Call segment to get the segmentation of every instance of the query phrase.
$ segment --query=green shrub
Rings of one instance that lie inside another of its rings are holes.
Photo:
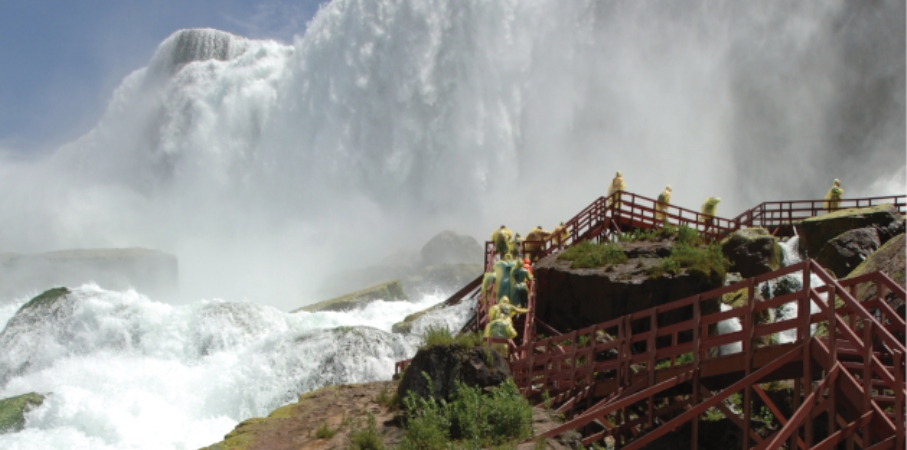
[[[333,430],[328,427],[327,423],[323,423],[316,431],[316,435],[315,435],[317,439],[329,439],[336,435],[337,430]]]
[[[620,264],[625,263],[628,259],[621,248],[611,243],[602,243],[598,244],[588,241],[584,241],[567,249],[558,256],[558,259],[572,261],[570,268],[592,268],[601,267],[610,264]]]
[[[433,346],[440,345],[448,346],[457,345],[465,349],[484,345],[485,341],[481,334],[477,332],[461,334],[454,336],[445,326],[429,326],[424,333],[422,337],[422,342],[421,349],[426,349]]]
[[[385,407],[391,410],[399,409],[400,404],[400,400],[396,392],[391,395],[388,391],[386,384],[379,393],[376,399],[376,403]]]
[[[478,388],[458,384],[456,393],[450,402],[436,401],[432,398],[422,400],[411,393],[404,401],[408,414],[405,433],[401,443],[402,449],[439,449],[453,447],[452,440],[461,444],[467,448],[477,448],[507,445],[516,440],[520,441],[532,436],[532,408],[519,392],[512,380],[506,381],[486,395]]]
[[[670,256],[663,259],[661,263],[648,269],[647,273],[653,277],[658,277],[665,273],[676,274],[682,269],[687,269],[688,272],[699,272],[709,277],[713,271],[723,280],[731,263],[727,259],[721,251],[720,245],[714,244],[703,247],[692,246],[687,244],[677,243],[672,248]]]
[[[368,413],[367,425],[364,430],[355,430],[350,435],[350,450],[384,450],[384,446],[381,437],[378,433],[375,419],[372,413]]]

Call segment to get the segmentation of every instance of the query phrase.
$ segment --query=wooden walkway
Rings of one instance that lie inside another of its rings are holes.
[[[690,426],[690,448],[697,448],[700,416],[713,407],[742,429],[743,449],[826,449],[839,445],[862,449],[905,448],[905,320],[888,306],[891,296],[907,301],[906,290],[880,271],[849,280],[834,280],[812,259],[755,278],[568,333],[561,333],[534,317],[535,286],[530,287],[529,312],[516,323],[521,334],[513,341],[505,341],[515,382],[527,398],[538,403],[544,398],[569,420],[542,436],[550,438],[570,429],[581,431],[585,446],[607,439],[625,449],[637,449],[682,426]],[[559,243],[557,235],[538,243],[540,257],[586,240],[610,240],[617,233],[663,226],[653,215],[658,201],[622,191],[619,206],[609,198],[599,198],[565,224],[570,236]],[[766,202],[731,219],[713,217],[709,224],[699,212],[668,205],[667,223],[692,227],[704,238],[713,241],[741,228],[761,226],[780,234],[789,233],[793,222],[825,212],[824,200]],[[484,330],[488,310],[493,304],[494,292],[481,292],[481,276],[445,301],[450,305],[465,300],[476,302],[476,313],[462,331]],[[759,283],[793,277],[801,282],[799,290],[764,301],[757,301],[756,287]],[[793,411],[787,418],[760,385],[775,381],[784,382],[791,388]],[[747,300],[742,307],[704,315],[702,305],[739,290],[747,290]],[[756,401],[770,410],[776,431],[764,437],[753,428],[753,409]],[[893,203],[903,215],[905,211],[905,196],[842,200],[841,208]],[[774,323],[757,324],[757,317],[782,309],[792,314]],[[719,321],[738,319],[742,330],[726,334],[716,334]],[[665,323],[665,315],[680,309],[691,319],[678,323]],[[485,269],[490,270],[495,260],[491,243],[486,243]],[[737,344],[742,351],[719,356],[719,347]],[[856,297],[857,291],[867,286],[875,294],[861,302]],[[737,412],[725,402],[737,392],[742,398]],[[817,419],[824,423],[819,436],[814,428]],[[409,361],[400,361],[396,370],[402,370]],[[537,339],[537,331],[553,337]]]

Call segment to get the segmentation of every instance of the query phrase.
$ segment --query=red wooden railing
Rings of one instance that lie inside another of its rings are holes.
[[[743,435],[753,437],[755,447],[747,441],[743,448],[777,448],[799,428],[804,428],[805,447],[812,448],[811,419],[824,411],[829,418],[829,437],[816,448],[825,448],[852,437],[859,428],[864,449],[875,435],[890,440],[892,444],[904,443],[904,344],[892,334],[905,333],[904,320],[883,306],[885,289],[905,300],[905,290],[879,272],[845,283],[846,288],[830,277],[815,261],[807,261],[769,274],[556,337],[529,343],[528,349],[514,348],[513,355],[527,353],[528,357],[511,362],[516,383],[533,399],[546,389],[559,400],[567,399],[560,411],[572,411],[579,400],[590,397],[603,399],[566,423],[542,435],[549,438],[568,430],[581,428],[595,421],[618,425],[585,436],[584,445],[634,429],[651,429],[645,436],[627,442],[627,448],[640,448],[686,421],[698,421],[698,415],[711,407],[715,407],[732,394],[744,389],[743,405],[751,405],[752,394],[762,392],[757,384],[775,379],[798,378],[796,393],[802,389],[804,400],[795,399],[795,413],[776,434],[763,439],[749,429],[751,407],[743,406]],[[803,289],[765,301],[755,301],[755,284],[797,272],[802,272]],[[743,307],[702,316],[701,303],[741,289],[747,289],[747,302]],[[755,325],[755,314],[793,302],[798,305],[798,316],[775,323]],[[700,400],[700,379],[710,379],[714,387],[722,375],[741,373],[743,379],[716,394],[704,393],[708,398]],[[668,390],[681,384],[692,384],[692,395],[680,403],[659,406],[655,399]],[[787,330],[797,330],[797,339],[793,342],[756,348],[754,339]],[[658,315],[692,305],[693,319],[680,323],[659,326]],[[709,335],[709,325],[735,317],[742,322],[742,330],[724,335]],[[849,292],[856,286],[870,282],[882,287],[873,298],[860,304]],[[742,345],[742,353],[709,358],[709,349],[737,342]],[[628,422],[626,408],[641,401],[647,403],[647,410]],[[653,420],[685,407],[687,411],[653,430]],[[813,390],[811,382],[821,374],[809,372],[815,363],[826,372],[824,384]],[[813,324],[824,324],[829,336],[816,339],[809,330]],[[618,351],[615,360],[594,361],[594,355],[609,350]],[[614,333],[612,342],[595,342],[596,331]],[[634,334],[631,323],[648,320],[649,330]],[[692,363],[676,364],[680,354],[692,354]],[[810,274],[826,283],[822,287],[810,287]],[[820,307],[817,313],[808,313],[810,300]],[[846,403],[851,421],[837,409]],[[886,413],[881,409],[892,404],[894,411]],[[631,348],[645,346],[643,351],[631,352]],[[824,388],[835,390],[825,398]],[[636,375],[630,372],[630,365],[637,367]],[[834,399],[834,391],[844,398]],[[683,333],[689,338],[677,340]]]
[[[546,390],[560,411],[575,418],[545,435],[550,437],[568,429],[584,428],[584,446],[609,436],[627,440],[628,448],[639,448],[684,422],[693,421],[693,446],[697,445],[698,415],[714,406],[743,428],[746,448],[775,448],[789,439],[791,448],[826,448],[845,441],[867,449],[874,436],[885,438],[872,448],[904,444],[904,318],[895,313],[884,298],[887,292],[905,300],[904,289],[881,272],[836,282],[813,261],[806,262],[709,292],[565,334],[559,333],[534,317],[535,283],[531,285],[529,311],[521,328],[520,345],[506,341],[515,382],[528,397],[538,399]],[[621,191],[619,204],[601,196],[565,224],[568,238],[555,235],[537,243],[541,257],[583,241],[613,239],[616,233],[662,226],[666,223],[694,228],[707,240],[716,240],[740,228],[758,226],[775,229],[827,211],[825,200],[765,202],[730,220],[671,205],[666,208],[664,221],[654,219],[658,200]],[[742,420],[722,403],[741,388],[744,392],[744,405],[751,405],[754,392],[771,410],[783,428],[765,439],[750,429],[750,406],[745,407]],[[480,293],[481,276],[446,301],[452,305],[466,298],[476,302],[476,314],[462,330],[482,331],[495,296],[492,288]],[[757,384],[781,377],[795,378],[794,415],[786,420]],[[755,302],[755,284],[802,270],[803,289],[766,301]],[[748,290],[746,306],[718,313],[702,314],[702,303],[740,289]],[[798,316],[775,323],[755,325],[754,314],[792,302],[798,303]],[[903,214],[907,195],[842,200],[839,209],[891,203]],[[700,385],[700,379],[738,373],[743,378],[716,394]],[[825,411],[829,419],[829,437],[813,447],[812,418]],[[798,335],[793,343],[756,347],[754,339],[778,334],[789,329]],[[692,393],[683,399],[656,405],[655,399],[673,387],[692,383]],[[659,324],[659,315],[682,308],[691,310],[692,319],[680,323]],[[719,321],[736,318],[742,323],[742,330],[720,336],[709,330]],[[717,347],[739,342],[743,352],[719,357],[711,356]],[[495,258],[492,242],[486,242],[484,266],[491,271]],[[810,326],[821,323],[829,333],[824,339],[811,336]],[[876,293],[861,303],[855,297],[866,286],[872,286]],[[811,383],[820,375],[810,371],[814,364],[826,374],[816,390]],[[536,325],[556,336],[535,340]],[[810,273],[825,282],[824,287],[810,288]],[[846,411],[837,413],[835,395],[843,398]],[[627,413],[641,402],[648,404],[646,412]],[[635,334],[632,329],[644,321],[649,329]],[[807,313],[811,301],[820,307],[820,312]],[[610,359],[596,360],[596,355],[613,352]],[[652,430],[656,420],[664,425],[642,436],[643,430]],[[404,369],[409,360],[397,363],[397,373]],[[593,421],[603,430],[588,432]],[[681,364],[678,358],[685,355],[693,361]]]

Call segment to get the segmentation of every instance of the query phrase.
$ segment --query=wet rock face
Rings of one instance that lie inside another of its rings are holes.
[[[776,238],[772,236],[764,228],[750,228],[736,231],[721,242],[722,252],[732,263],[731,270],[737,271],[745,278],[753,277],[779,269],[781,266],[782,252]]]
[[[815,258],[828,241],[850,230],[871,227],[886,229],[886,235],[890,235],[892,231],[887,230],[893,226],[895,230],[903,220],[895,207],[890,204],[863,208],[853,208],[841,210],[803,220],[798,226],[800,236],[799,243],[799,250],[801,254],[806,252],[809,257]]]
[[[402,400],[412,391],[418,397],[451,400],[456,390],[456,380],[467,385],[483,388],[499,385],[512,375],[505,360],[498,352],[482,347],[466,349],[456,345],[447,346],[437,345],[429,348],[419,350],[406,370],[398,387],[398,395]]]
[[[557,260],[557,255],[551,255],[534,264],[534,273],[536,281],[536,314],[539,319],[562,332],[578,329],[681,299],[723,286],[723,277],[709,276],[696,272],[687,272],[672,276],[667,274],[652,278],[645,273],[645,268],[659,263],[661,259],[645,259],[631,260],[625,264],[592,269],[570,269],[570,262]],[[659,316],[659,326],[692,318],[692,308],[686,308]],[[719,301],[703,304],[703,314],[719,311]]]
[[[870,255],[864,261],[848,274],[846,278],[852,278],[879,270],[883,271],[896,282],[902,286],[907,287],[907,280],[905,280],[905,245],[907,245],[907,239],[903,233],[891,239]],[[876,291],[875,283],[864,283],[857,290],[857,300],[864,301],[874,296]],[[892,298],[888,302],[895,308],[901,307],[901,302]]]
[[[0,399],[0,434],[19,432],[24,428],[25,422],[25,414],[43,403],[45,396],[37,393],[30,393],[4,399]]]
[[[877,229],[871,227],[847,231],[828,241],[821,249],[816,259],[823,267],[832,271],[838,278],[845,277],[871,254],[878,249],[881,245]]]
[[[481,246],[476,239],[470,236],[460,235],[452,231],[446,230],[435,236],[424,245],[421,250],[422,263],[428,265],[453,264],[468,264],[475,263],[482,260],[483,250]]]

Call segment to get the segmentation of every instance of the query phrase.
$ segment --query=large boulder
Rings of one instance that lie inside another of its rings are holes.
[[[420,398],[432,398],[450,401],[456,392],[456,382],[481,388],[498,386],[511,376],[506,360],[496,351],[486,347],[465,348],[455,344],[453,345],[436,345],[419,350],[405,371],[398,387],[398,396],[403,399],[411,392]]]
[[[779,269],[782,262],[782,250],[775,237],[763,228],[747,228],[736,231],[721,241],[722,252],[732,263],[731,269],[738,272],[745,278],[753,277]]]
[[[396,280],[383,283],[358,291],[342,296],[302,307],[290,312],[294,313],[301,311],[313,312],[324,311],[343,311],[356,308],[360,308],[376,300],[392,301],[405,300],[407,299],[400,280]]]
[[[446,230],[433,237],[421,248],[421,255],[422,263],[426,265],[459,264],[472,264],[482,261],[483,253],[482,247],[472,236],[460,235],[452,231]]]
[[[45,396],[37,393],[29,393],[5,399],[0,399],[0,434],[11,433],[20,431],[24,428],[25,422],[25,414],[43,403]]]
[[[799,234],[799,251],[813,258],[817,256],[825,244],[830,240],[849,230],[871,227],[886,228],[903,220],[900,214],[892,204],[887,204],[863,208],[849,208],[806,219],[798,224]]]
[[[725,274],[713,272],[708,274],[693,270],[682,269],[679,273],[673,275],[666,273],[656,276],[650,275],[648,270],[664,261],[653,253],[646,257],[630,259],[625,263],[596,268],[584,268],[572,269],[570,261],[558,259],[558,255],[550,255],[539,260],[533,267],[536,285],[536,317],[562,332],[568,332],[681,299],[723,286]],[[692,307],[659,316],[659,326],[692,318]],[[720,311],[717,300],[703,305],[703,314]]]
[[[828,241],[822,248],[816,257],[816,261],[825,268],[832,271],[839,278],[844,277],[881,246],[878,230],[872,227],[847,231]]]
[[[884,272],[896,282],[902,286],[907,287],[905,280],[905,248],[906,241],[905,234],[901,234],[891,239],[870,255],[852,271],[848,274],[846,278],[854,278],[862,275],[880,270]],[[857,290],[857,300],[864,301],[873,297],[876,291],[875,283],[862,283]],[[893,307],[900,307],[901,303],[898,299],[896,304],[892,304]]]

